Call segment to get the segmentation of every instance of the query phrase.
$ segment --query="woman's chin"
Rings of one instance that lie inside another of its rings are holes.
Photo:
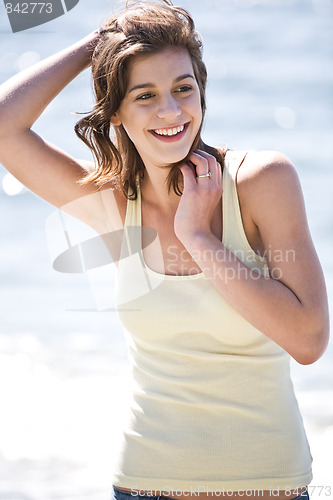
[[[186,162],[191,151],[192,150],[185,150],[187,151],[183,151],[181,154],[175,155],[170,156],[165,164],[166,165],[167,165],[170,167],[177,166],[181,167],[180,166]]]
[[[186,160],[186,157],[182,157],[180,158],[175,158],[175,160],[173,161],[171,161],[160,166],[160,168],[165,169],[171,170],[173,168],[180,168],[182,164],[184,164]]]

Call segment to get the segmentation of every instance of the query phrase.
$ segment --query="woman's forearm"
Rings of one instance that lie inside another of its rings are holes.
[[[85,38],[65,49],[47,58],[16,75],[0,86],[0,135],[18,132],[25,129],[29,129],[47,106],[59,93],[65,87],[81,72],[90,65],[91,55],[99,36],[97,31],[90,34]]]
[[[328,328],[320,311],[316,311],[306,303],[302,303],[294,293],[281,282],[271,277],[257,275],[237,258],[212,234],[201,235],[189,239],[184,243],[187,249],[207,277],[231,306],[255,327],[282,347],[300,363],[307,364],[316,360],[326,348],[328,336]]]

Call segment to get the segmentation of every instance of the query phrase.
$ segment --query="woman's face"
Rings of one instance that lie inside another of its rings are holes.
[[[111,119],[111,123],[116,126],[121,124],[136,147],[145,165],[163,166],[180,161],[187,156],[200,127],[202,119],[201,99],[198,85],[194,73],[190,56],[187,50],[182,48],[170,47],[156,54],[136,58],[131,65],[129,72],[129,84],[124,98],[117,112]]]

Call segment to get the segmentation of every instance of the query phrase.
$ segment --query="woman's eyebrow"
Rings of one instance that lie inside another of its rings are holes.
[[[142,83],[144,84],[139,84],[134,86],[130,89],[128,93],[130,93],[135,90],[140,89],[147,88],[151,88],[155,86],[155,84],[153,83]],[[193,75],[191,74],[185,74],[178,77],[174,80],[174,83],[176,83],[184,79],[189,78],[195,79]]]

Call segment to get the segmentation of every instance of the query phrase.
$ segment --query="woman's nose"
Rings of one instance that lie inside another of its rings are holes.
[[[158,109],[157,114],[158,118],[165,119],[173,119],[181,114],[181,110],[176,99],[171,95],[169,95],[164,97],[160,100]]]

